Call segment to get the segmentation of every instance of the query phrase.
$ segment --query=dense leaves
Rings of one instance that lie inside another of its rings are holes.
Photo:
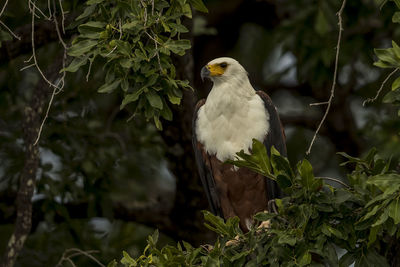
[[[174,247],[168,245],[160,250],[156,247],[157,232],[148,239],[148,245],[141,256],[135,260],[125,253],[121,263],[125,266],[258,266],[262,265],[275,266],[305,266],[311,264],[315,266],[349,266],[352,262],[356,266],[389,266],[389,259],[385,258],[389,248],[383,244],[391,239],[398,239],[400,234],[400,176],[391,169],[392,164],[380,158],[374,149],[364,158],[357,158],[341,154],[349,160],[344,164],[354,164],[354,170],[348,176],[348,187],[332,187],[322,178],[314,176],[312,167],[307,160],[300,161],[293,171],[286,158],[280,156],[275,149],[269,158],[266,151],[260,148],[263,144],[254,140],[252,154],[238,153],[238,160],[231,162],[237,166],[247,166],[266,176],[278,181],[283,189],[287,196],[276,200],[278,213],[258,213],[254,218],[256,223],[250,232],[243,234],[238,226],[238,218],[232,218],[226,221],[207,212],[203,212],[209,228],[216,232],[219,237],[215,244],[194,248],[185,242]],[[258,228],[257,223],[270,219],[271,228]],[[231,239],[239,240],[232,244]],[[110,266],[117,266],[116,261]]]
[[[191,47],[190,40],[180,39],[180,34],[189,31],[181,22],[183,16],[192,18],[191,7],[203,12],[208,12],[201,0],[177,1],[167,1],[163,0],[147,1],[142,0],[113,2],[97,0],[85,2],[87,6],[82,14],[76,18],[76,23],[79,34],[67,52],[75,59],[62,71],[75,72],[83,66],[89,64],[87,80],[90,74],[92,63],[96,60],[101,60],[104,65],[105,79],[103,84],[97,91],[101,93],[110,93],[117,89],[121,89],[124,95],[121,109],[130,104],[134,114],[143,113],[147,120],[153,119],[158,129],[162,129],[160,116],[167,120],[173,119],[169,104],[179,104],[182,97],[182,90],[190,88],[188,81],[176,80],[176,71],[172,61],[171,54],[184,55],[186,50]]]

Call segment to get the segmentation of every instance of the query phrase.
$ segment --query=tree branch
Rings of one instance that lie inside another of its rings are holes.
[[[347,0],[343,0],[342,5],[338,12],[337,11],[338,20],[338,24],[339,30],[337,43],[336,50],[335,66],[334,70],[333,79],[331,90],[331,93],[328,101],[326,110],[324,115],[316,131],[315,132],[309,147],[306,153],[307,155],[310,154],[313,145],[315,141],[317,135],[329,112],[334,96],[337,77],[338,64],[339,58],[340,49],[342,33],[343,32],[342,17],[342,13],[344,9]]]
[[[32,224],[32,204],[31,200],[33,195],[36,179],[36,175],[39,163],[39,155],[38,144],[34,144],[37,136],[40,125],[40,118],[45,106],[45,102],[49,91],[47,83],[42,79],[33,90],[33,95],[28,106],[24,109],[23,133],[24,131],[23,137],[25,149],[25,162],[20,176],[18,192],[16,198],[16,219],[14,232],[12,234],[7,245],[1,266],[8,267],[13,266],[17,257],[23,246],[26,239],[30,232]],[[60,62],[57,62],[48,68],[50,73],[49,77],[52,79],[57,78]]]

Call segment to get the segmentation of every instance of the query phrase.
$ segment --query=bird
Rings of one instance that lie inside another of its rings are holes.
[[[254,224],[253,215],[258,212],[265,211],[270,200],[281,197],[282,194],[276,182],[244,167],[235,167],[225,161],[235,159],[236,153],[242,150],[248,154],[251,150],[253,139],[261,141],[265,146],[269,154],[273,145],[283,157],[287,155],[284,130],[276,108],[267,94],[261,90],[256,91],[251,84],[246,70],[237,60],[227,57],[220,57],[211,61],[202,68],[200,74],[203,81],[206,77],[213,82],[213,86],[206,99],[199,100],[195,107],[192,122],[192,142],[197,166],[201,181],[211,209],[212,213],[226,219],[236,216],[240,218],[239,225],[243,232],[248,232]]]

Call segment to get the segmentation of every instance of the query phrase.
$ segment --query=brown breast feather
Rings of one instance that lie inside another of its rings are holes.
[[[224,163],[217,159],[215,155],[210,156],[205,150],[202,144],[198,141],[198,147],[202,152],[206,164],[212,171],[220,201],[223,214],[225,219],[235,216],[240,217],[240,226],[243,231],[247,232],[246,220],[250,220],[252,222],[253,215],[258,212],[263,211],[267,209],[268,200],[266,190],[266,184],[265,177],[248,169],[243,167],[236,170],[234,168],[231,164]]]

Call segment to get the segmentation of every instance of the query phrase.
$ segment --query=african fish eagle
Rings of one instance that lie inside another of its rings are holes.
[[[237,152],[243,150],[249,153],[254,138],[264,143],[269,154],[273,145],[282,155],[286,157],[285,135],[276,109],[268,95],[262,91],[256,91],[250,83],[247,72],[236,60],[226,57],[221,57],[211,61],[201,69],[201,77],[211,79],[213,86],[207,98],[199,101],[196,106],[193,118],[193,135],[192,139],[199,173],[208,200],[213,213],[226,219],[235,216],[240,217],[240,228],[247,233],[253,223],[252,218],[255,213],[266,210],[269,200],[280,197],[281,193],[275,181],[269,179],[244,167],[236,168],[224,162],[229,159],[234,159]]]

